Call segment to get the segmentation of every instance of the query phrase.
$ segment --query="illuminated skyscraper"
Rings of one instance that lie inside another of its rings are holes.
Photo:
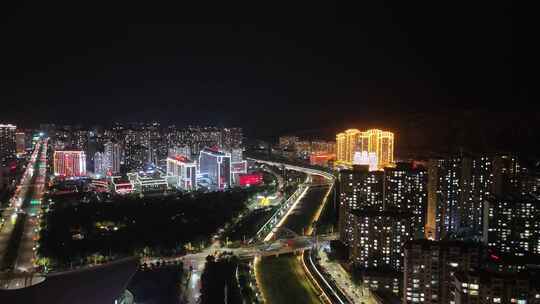
[[[107,172],[107,167],[105,163],[105,160],[104,153],[100,152],[96,152],[94,155],[94,174],[105,175]]]
[[[476,243],[457,241],[433,241],[422,239],[424,240],[414,240],[406,242],[404,246],[404,259],[402,303],[426,303],[430,304],[447,303],[453,303],[453,291],[454,273],[461,271],[466,271],[470,269],[479,267],[482,255],[482,247]]]
[[[359,130],[355,129],[349,129],[345,131],[346,138],[345,136],[345,157],[347,157],[343,160],[347,163],[352,164],[354,157],[354,153],[359,150],[357,149],[358,145],[358,143],[361,133]]]
[[[385,178],[384,183],[385,187],[384,192],[384,204],[386,210],[397,210],[411,213],[411,232],[414,232],[413,237],[418,238],[423,238],[426,221],[427,197],[427,172],[422,168],[413,168],[412,164],[404,163],[398,163],[395,168],[385,168],[384,173]]]
[[[231,156],[230,154],[207,148],[200,151],[199,160],[199,171],[202,177],[208,179],[209,183],[209,188],[213,190],[221,190],[230,187],[232,179],[231,172]]]
[[[481,156],[477,157],[463,156],[456,156],[448,158],[430,160],[428,167],[428,207],[426,229],[426,237],[433,239],[442,239],[452,235],[480,240],[485,238],[483,228],[484,203],[487,197],[491,194],[500,196],[519,191],[522,169],[514,156],[498,156]]]
[[[344,132],[336,135],[337,151],[337,161],[342,162],[340,163],[351,165],[354,163],[355,153],[357,152],[361,153],[365,152],[376,155],[377,163],[377,168],[380,169],[393,165],[394,161],[394,133],[387,131],[383,131],[376,129],[372,129],[362,132],[356,129],[349,129]]]
[[[16,126],[9,124],[0,124],[0,164],[4,163],[15,157],[16,149],[16,138],[15,134],[16,130]]]
[[[56,176],[71,177],[86,176],[86,157],[84,151],[55,151],[53,165],[54,163],[54,173]]]
[[[340,193],[339,224],[340,240],[348,246],[359,240],[354,239],[354,215],[351,213],[355,210],[366,210],[383,211],[383,173],[379,171],[369,171],[367,166],[354,166],[353,170],[341,170],[339,176]]]
[[[344,133],[338,133],[336,137],[336,160],[341,162],[345,162],[346,158],[346,134]]]
[[[366,269],[372,268],[391,269],[398,272],[402,270],[402,247],[406,241],[412,238],[411,226],[410,222],[411,214],[398,211],[382,211],[360,210],[353,210],[352,215],[353,220],[351,225],[354,242],[350,244],[350,258],[352,263],[361,268]]]
[[[121,161],[122,149],[120,143],[110,141],[104,144],[104,165],[106,166],[106,170],[107,174],[115,175],[120,173],[120,165]]]
[[[516,195],[494,196],[490,197],[486,200],[484,229],[487,237],[485,240],[488,246],[496,252],[504,254],[519,256],[534,255],[540,256],[540,199],[530,195]]]
[[[361,133],[358,142],[358,151],[366,151],[369,153],[374,153],[377,155],[378,165],[379,169],[392,165],[394,162],[394,133],[387,131],[383,131],[376,129],[371,129]]]

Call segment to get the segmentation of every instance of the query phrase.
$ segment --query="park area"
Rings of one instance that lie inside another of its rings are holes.
[[[262,291],[268,303],[291,303],[294,298],[294,303],[302,304],[303,303],[321,303],[317,295],[317,291],[306,276],[300,261],[296,255],[285,255],[277,258],[271,257],[262,259],[259,264],[257,271],[262,288]]]

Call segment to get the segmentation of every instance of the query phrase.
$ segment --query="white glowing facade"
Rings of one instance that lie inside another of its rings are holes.
[[[209,188],[215,190],[220,190],[228,188],[231,186],[232,177],[231,172],[231,156],[229,153],[225,153],[215,150],[206,148],[200,151],[199,160],[199,171],[200,175],[209,181]]]
[[[197,187],[197,182],[196,178],[197,172],[197,163],[183,156],[179,155],[175,157],[167,157],[167,177],[169,177],[175,187],[186,191],[195,190]]]
[[[361,152],[355,152],[353,161],[353,165],[368,165],[370,171],[373,171],[378,169],[378,159],[376,153],[372,152],[363,151]]]
[[[120,143],[111,142],[107,142],[104,146],[104,164],[106,171],[108,175],[115,175],[120,173],[121,157],[122,153],[122,149]]]

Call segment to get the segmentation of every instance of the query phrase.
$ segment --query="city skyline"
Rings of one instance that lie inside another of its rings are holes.
[[[244,3],[228,2],[118,3],[48,2],[32,3],[16,1],[4,4],[1,16],[0,81],[0,302],[38,304],[150,303],[193,304],[480,304],[495,303],[540,304],[540,105],[533,96],[532,17],[519,15],[511,3],[399,2]]]
[[[114,6],[102,16],[100,25],[90,22],[93,18],[92,10],[84,11],[76,18],[43,8],[50,13],[45,17],[38,6],[14,4],[13,14],[7,14],[6,45],[14,46],[2,49],[2,57],[10,59],[2,70],[1,99],[6,108],[0,113],[0,121],[14,120],[25,125],[50,122],[99,124],[114,120],[124,121],[157,120],[167,123],[191,122],[201,124],[211,121],[224,125],[236,125],[261,136],[267,136],[299,130],[319,129],[323,126],[333,128],[329,133],[356,125],[360,128],[388,127],[401,134],[416,114],[422,117],[448,112],[458,114],[469,111],[488,124],[493,113],[538,109],[535,103],[529,102],[527,83],[507,62],[513,55],[512,34],[512,18],[506,12],[506,7],[493,7],[484,14],[485,6],[474,5],[465,12],[454,6],[441,8],[434,4],[440,18],[427,14],[428,7],[371,4],[354,17],[344,6],[311,7],[305,24],[298,21],[295,14],[305,8],[291,6],[289,12],[279,10],[281,24],[273,24],[273,10],[257,11],[261,18],[239,13],[238,24],[229,24],[219,17],[210,25],[201,25],[200,21],[186,16],[183,24],[137,25],[125,14],[114,14]],[[47,45],[39,54],[31,53],[33,41]],[[462,17],[457,25],[453,19],[458,10]],[[530,126],[538,116],[525,119]],[[341,24],[348,20],[357,20],[356,24]],[[437,123],[429,122],[426,126],[437,127]],[[488,19],[480,22],[476,14]],[[324,16],[322,24],[318,18],[308,16]],[[68,30],[63,27],[64,22],[71,24]],[[275,117],[280,117],[280,124],[275,124]]]

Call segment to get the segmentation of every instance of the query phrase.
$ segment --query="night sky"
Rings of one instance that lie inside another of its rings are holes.
[[[0,120],[33,127],[41,122],[97,124],[118,121],[160,121],[168,123],[242,126],[252,135],[268,136],[288,132],[332,134],[337,129],[349,127],[371,127],[392,128],[399,131],[462,128],[463,116],[476,127],[492,125],[495,117],[512,117],[502,120],[513,127],[518,120],[526,130],[539,121],[535,105],[531,105],[526,77],[515,71],[516,51],[516,26],[512,8],[474,4],[417,4],[405,1],[367,6],[345,7],[328,2],[321,6],[312,2],[294,6],[269,2],[256,6],[214,6],[211,2],[197,8],[185,5],[165,6],[149,1],[143,6],[112,4],[100,6],[90,2],[70,6],[42,3],[37,6],[16,4],[2,8],[0,88]],[[498,124],[502,132],[520,132],[508,130]]]

